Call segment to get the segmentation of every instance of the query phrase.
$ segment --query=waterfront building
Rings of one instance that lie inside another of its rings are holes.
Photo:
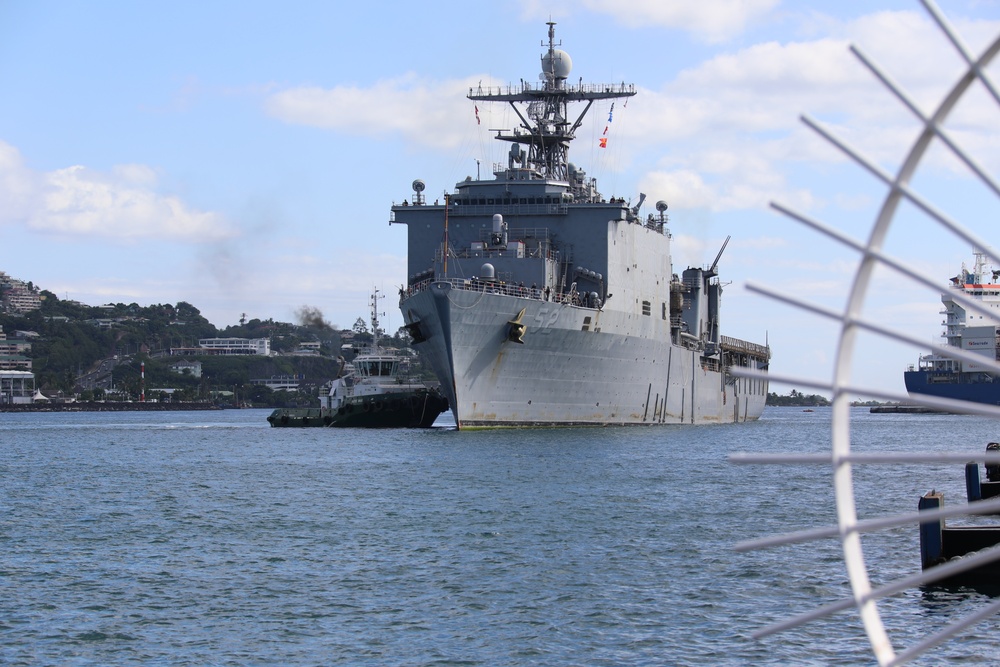
[[[271,352],[270,347],[270,340],[266,338],[253,339],[235,338],[208,338],[198,340],[199,347],[207,349],[215,350],[217,354],[224,354],[241,355],[252,354],[266,356],[270,356]]]
[[[29,371],[7,370],[0,370],[0,405],[23,404],[31,404],[35,393],[34,380],[34,374]]]

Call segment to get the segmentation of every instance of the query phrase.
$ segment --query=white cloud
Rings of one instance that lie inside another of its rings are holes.
[[[158,193],[155,189],[157,179],[155,171],[147,166],[135,164],[117,166],[108,174],[77,165],[45,173],[36,172],[25,166],[16,148],[0,141],[0,199],[6,203],[0,213],[0,224],[21,224],[38,233],[77,237],[88,236],[120,241],[128,241],[146,238],[194,241],[210,241],[231,237],[236,232],[220,214],[193,210],[177,197]]]
[[[643,89],[615,119],[616,144],[630,143],[655,156],[634,155],[628,159],[657,165],[649,173],[632,177],[642,190],[669,201],[672,208],[710,208],[716,211],[761,208],[776,199],[805,212],[842,201],[844,195],[832,194],[828,200],[790,183],[802,164],[813,170],[848,158],[800,123],[799,115],[808,114],[891,172],[895,171],[921,128],[912,116],[847,49],[850,43],[860,44],[929,111],[963,68],[958,56],[924,12],[876,12],[848,22],[811,14],[797,19],[824,23],[823,38],[782,43],[772,41],[721,54],[681,73],[658,89]],[[296,87],[272,94],[265,102],[267,113],[284,121],[374,137],[397,134],[412,144],[454,151],[477,130],[470,104],[462,98],[480,77],[434,82],[409,74],[368,86]],[[604,0],[588,0],[587,9],[614,15],[621,23],[696,26],[711,24],[726,34],[770,12],[776,3],[768,0],[752,3],[713,1],[697,3],[666,3],[647,1],[625,5]],[[990,124],[996,107],[984,94],[957,109],[962,123],[953,133],[977,151],[989,169],[1000,154],[990,148],[1000,144]],[[507,105],[481,105],[482,127],[510,127]],[[962,31],[981,36],[1000,27],[1000,23],[981,21],[962,25]],[[928,156],[927,165],[957,169],[954,159]],[[577,136],[587,136],[589,123],[601,124],[601,111],[595,109]],[[573,10],[568,6],[544,8],[555,15]],[[523,3],[525,12],[541,11],[542,7]],[[606,162],[604,168],[620,171],[622,164]]]
[[[461,103],[442,104],[440,100],[462,100],[477,79],[471,78],[461,81],[427,82],[410,73],[401,77],[380,81],[368,88],[353,86],[339,86],[329,89],[312,86],[287,89],[273,94],[265,100],[265,112],[285,122],[336,130],[380,138],[384,138],[387,133],[397,133],[413,143],[447,149],[459,145],[462,137],[461,127],[476,123],[471,108]]]
[[[155,185],[157,178],[156,171],[146,165],[136,164],[127,164],[113,167],[113,174],[119,179],[124,182],[139,185],[151,186]]]
[[[890,172],[895,172],[922,127],[914,117],[848,49],[849,43],[857,43],[930,114],[964,69],[953,48],[925,15],[915,12],[881,12],[837,25],[833,37],[790,43],[769,42],[722,54],[682,73],[658,91],[643,91],[629,107],[628,120],[615,128],[620,134],[668,145],[669,168],[648,174],[644,180],[668,186],[677,206],[712,204],[715,210],[754,208],[775,198],[805,211],[823,204],[816,196],[788,185],[799,164],[809,164],[810,168],[846,160],[845,155],[800,123],[799,115],[807,114]],[[950,124],[951,134],[989,170],[1000,166],[991,119],[995,117],[995,103],[985,93],[967,95]],[[946,168],[968,175],[969,171],[942,152],[929,154],[922,168]],[[973,32],[986,32],[985,22],[977,23]],[[989,23],[995,35],[999,22]]]
[[[669,206],[682,209],[711,208],[717,197],[716,191],[706,183],[698,172],[691,170],[678,170],[669,172],[651,172],[645,175],[639,186],[640,191],[657,193],[656,198],[665,200]]]
[[[693,154],[685,163],[685,168],[667,171],[659,170],[646,173],[638,184],[640,191],[655,192],[657,198],[666,200],[671,207],[681,209],[705,208],[714,211],[723,211],[767,208],[777,193],[784,191],[782,201],[787,205],[807,210],[817,205],[816,197],[807,190],[787,188],[784,177],[773,160],[766,156],[767,151],[758,147],[758,151],[717,149]]]
[[[0,200],[3,204],[0,208],[0,225],[7,219],[11,220],[25,216],[32,207],[32,201],[39,188],[38,177],[25,167],[19,151],[12,146],[0,141]]]
[[[648,26],[669,28],[690,32],[698,39],[713,43],[720,42],[742,33],[749,24],[762,20],[778,5],[780,0],[701,0],[697,2],[666,2],[662,0],[632,0],[626,3],[615,0],[584,0],[583,5],[587,10],[600,14],[605,14],[621,25],[631,28]],[[555,15],[565,15],[573,11],[570,3],[524,0],[522,15],[528,18],[541,18],[546,20]]]

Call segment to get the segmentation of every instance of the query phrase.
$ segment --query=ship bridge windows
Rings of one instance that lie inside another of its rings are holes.
[[[388,360],[372,360],[368,361],[363,361],[358,363],[358,371],[361,376],[368,377],[390,377],[395,375],[397,362]]]
[[[460,206],[505,206],[528,205],[561,205],[565,203],[564,199],[560,197],[544,196],[518,197],[493,198],[472,197],[464,198],[457,198],[451,201],[453,205]]]

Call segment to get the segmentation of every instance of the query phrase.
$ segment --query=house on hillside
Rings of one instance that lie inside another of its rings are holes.
[[[18,314],[32,311],[40,308],[42,298],[38,291],[30,288],[25,284],[19,281],[13,281],[12,286],[4,290],[1,301],[5,311],[9,313]]]
[[[186,371],[192,376],[196,378],[202,378],[202,363],[199,361],[194,361],[180,360],[170,364],[170,370],[175,373],[183,375]]]

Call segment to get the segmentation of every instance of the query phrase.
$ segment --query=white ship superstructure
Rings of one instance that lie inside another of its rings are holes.
[[[511,143],[506,165],[496,165],[489,180],[466,178],[442,202],[426,203],[423,181],[414,181],[412,199],[392,207],[392,222],[408,225],[409,285],[401,292],[400,309],[417,348],[432,364],[460,428],[486,426],[711,423],[757,420],[768,395],[766,379],[735,378],[728,370],[734,366],[765,370],[771,353],[767,346],[721,336],[718,266],[725,244],[711,267],[686,269],[680,277],[673,273],[665,202],[657,202],[657,213],[641,217],[644,194],[635,205],[599,194],[595,180],[568,161],[568,147],[593,102],[631,97],[635,87],[624,84],[567,84],[572,61],[554,42],[554,24],[549,24],[549,49],[542,58],[543,79],[536,84],[469,90],[471,100],[509,103],[522,123],[513,131],[497,130],[497,139]],[[570,102],[586,105],[577,119],[568,115]]]
[[[1000,380],[993,369],[975,361],[955,358],[947,354],[947,348],[953,348],[976,354],[991,362],[1000,360],[1000,271],[986,269],[986,253],[977,250],[972,271],[963,263],[960,273],[951,278],[949,288],[941,294],[945,344],[940,351],[920,356],[916,369],[911,365],[903,375],[908,393],[926,394],[989,404],[1000,404]],[[969,307],[970,301],[980,308]]]

